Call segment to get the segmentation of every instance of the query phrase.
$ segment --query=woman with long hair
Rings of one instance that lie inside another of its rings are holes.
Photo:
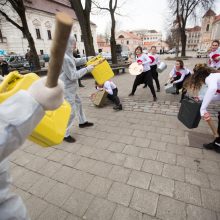
[[[212,43],[211,48],[211,52],[209,54],[209,66],[212,67],[216,69],[220,69],[220,44],[219,40],[214,40]]]
[[[188,82],[188,87],[194,91],[199,91],[204,84],[207,86],[207,90],[202,101],[202,104],[200,109],[200,113],[204,120],[206,120],[206,121],[210,119],[210,115],[207,109],[211,101],[216,101],[220,100],[220,71],[214,69],[209,67],[205,64],[204,65],[199,64],[198,66],[197,64],[193,70],[194,72],[191,76],[189,81]],[[213,142],[208,144],[204,144],[205,149],[212,149],[219,153],[220,153],[220,137],[217,137]],[[220,113],[219,111],[218,122],[218,133],[220,136]]]
[[[139,75],[137,75],[133,84],[132,92],[128,95],[131,96],[133,96],[136,90],[138,85],[143,84],[144,84],[148,85],[150,89],[153,96],[153,101],[156,101],[157,99],[155,91],[153,84],[152,75],[150,69],[150,64],[151,60],[148,56],[147,54],[143,53],[142,47],[138,46],[135,50],[136,60],[139,65],[143,65],[143,72]]]

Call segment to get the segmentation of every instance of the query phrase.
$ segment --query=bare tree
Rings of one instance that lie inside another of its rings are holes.
[[[26,9],[23,0],[1,0],[0,6],[0,14],[9,22],[19,29],[27,39],[30,49],[31,52],[33,56],[33,59],[34,69],[40,69],[39,57],[38,57],[33,38],[29,30],[26,17],[26,12],[25,14]],[[16,12],[20,19],[22,25],[21,25],[12,17],[6,14],[5,11],[8,9]]]
[[[177,21],[178,25],[177,29],[179,29],[180,33],[181,43],[182,45],[181,56],[185,56],[187,54],[185,53],[186,47],[186,39],[187,41],[186,32],[186,25],[188,20],[190,16],[196,16],[196,9],[202,7],[200,8],[208,9],[213,4],[215,0],[168,0],[169,4],[169,6],[174,16]]]
[[[93,1],[94,4],[98,9],[103,10],[109,12],[111,17],[111,31],[110,44],[111,48],[112,62],[113,64],[117,64],[117,60],[116,45],[115,33],[116,23],[115,14],[119,14],[118,15],[120,14],[116,12],[117,8],[121,8],[118,5],[118,0],[109,0],[108,5],[108,7],[104,7],[100,6],[99,2],[94,0]],[[123,2],[122,4],[124,4]]]
[[[93,38],[90,23],[90,16],[91,10],[92,0],[86,0],[85,3],[85,7],[84,9],[81,0],[70,0],[71,6],[75,12],[79,22],[82,34],[82,36],[84,43],[86,54],[88,56],[93,56],[95,55],[95,51],[93,43]]]

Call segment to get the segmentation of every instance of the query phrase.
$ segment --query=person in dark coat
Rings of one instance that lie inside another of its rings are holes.
[[[9,73],[9,68],[8,64],[6,60],[2,60],[0,66],[1,64],[2,75],[3,77]]]

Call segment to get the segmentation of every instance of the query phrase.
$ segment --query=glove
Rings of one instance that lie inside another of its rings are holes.
[[[94,65],[89,65],[86,67],[88,72],[90,72],[94,69]]]
[[[57,86],[53,88],[50,88],[46,87],[46,77],[44,77],[36,81],[32,84],[28,90],[29,94],[42,106],[45,111],[50,110],[54,110],[58,108],[63,102],[64,101],[63,90],[63,82],[59,80]]]
[[[203,119],[206,121],[210,120],[211,118],[210,114],[207,112],[203,115]]]

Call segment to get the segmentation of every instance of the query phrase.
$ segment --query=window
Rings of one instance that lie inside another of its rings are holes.
[[[75,39],[77,42],[77,34],[74,34]]]
[[[36,33],[37,39],[41,39],[40,30],[38,29],[36,29]]]
[[[81,42],[84,42],[83,37],[83,35],[81,35]]]
[[[43,55],[44,54],[43,50],[40,50],[40,54]]]
[[[49,30],[47,30],[48,38],[48,40],[52,40],[51,31]]]
[[[207,33],[209,30],[209,24],[207,24],[206,29]]]
[[[1,29],[0,30],[0,39],[4,38],[3,37]]]
[[[129,45],[129,41],[127,39],[127,45]]]

